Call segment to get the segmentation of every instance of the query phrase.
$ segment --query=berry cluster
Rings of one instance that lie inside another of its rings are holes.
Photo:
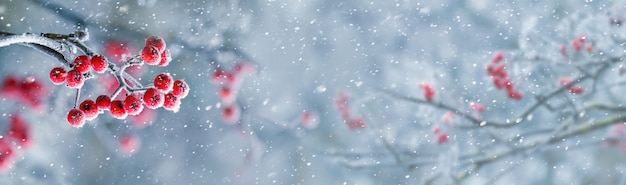
[[[70,125],[77,127],[82,127],[86,120],[92,120],[96,118],[98,114],[108,110],[113,118],[120,119],[124,119],[129,115],[133,116],[138,115],[143,112],[144,108],[155,109],[160,107],[175,112],[179,110],[181,99],[185,98],[189,92],[189,86],[184,80],[180,79],[174,80],[169,73],[159,73],[154,79],[152,84],[146,87],[138,83],[134,78],[123,75],[128,67],[144,65],[157,65],[161,67],[167,66],[172,59],[169,51],[166,47],[165,41],[160,36],[151,36],[146,39],[144,47],[140,54],[127,58],[120,68],[115,64],[110,62],[104,57],[100,55],[92,55],[94,56],[82,55],[76,57],[69,70],[62,67],[56,67],[51,70],[49,77],[53,84],[58,85],[65,83],[70,88],[80,90],[87,79],[92,76],[91,70],[99,74],[108,71],[117,79],[118,85],[112,95],[101,94],[94,100],[90,99],[86,99],[81,102],[68,112],[67,119]],[[116,99],[117,95],[123,91],[127,92],[125,99]]]
[[[591,53],[593,50],[593,43],[588,41],[586,36],[579,36],[579,37],[572,40],[571,43],[571,47],[575,53],[576,53],[580,52],[583,48],[584,45],[584,48],[587,53]],[[561,55],[565,58],[568,58],[568,48],[566,44],[562,44],[560,48]]]
[[[12,76],[6,76],[0,88],[0,95],[8,99],[12,99],[24,105],[29,106],[29,108],[36,110],[40,110],[42,106],[41,105],[41,98],[47,96],[48,92],[47,88],[44,86],[37,80],[33,77],[26,77],[22,79]]]
[[[573,95],[578,95],[583,93],[584,91],[584,89],[580,86],[573,86],[571,85],[567,87],[569,93]],[[570,77],[561,77],[559,80],[559,85],[564,86],[569,84],[572,82],[572,78]]]
[[[4,172],[9,169],[13,160],[17,158],[17,154],[13,145],[14,145],[19,149],[28,149],[31,144],[31,135],[30,130],[27,123],[18,115],[11,115],[8,130],[6,134],[4,134],[5,137],[0,138],[0,171]]]
[[[428,102],[432,102],[434,98],[435,92],[431,86],[427,83],[420,83],[419,86],[421,88],[424,90],[424,97]]]
[[[334,103],[338,110],[340,111],[342,118],[344,122],[348,127],[351,131],[358,129],[365,128],[366,125],[364,119],[361,117],[353,117],[350,113],[349,102],[349,98],[347,94],[346,94],[342,91],[340,91],[334,101]]]
[[[227,124],[235,124],[239,119],[241,115],[241,109],[235,101],[237,98],[239,90],[245,76],[252,74],[256,71],[256,67],[252,64],[247,62],[238,62],[229,72],[217,67],[212,77],[212,82],[220,87],[218,91],[218,94],[223,104],[221,115],[223,122]]]
[[[493,83],[497,89],[504,89],[506,92],[509,98],[516,100],[520,100],[522,98],[522,94],[514,89],[512,81],[508,78],[508,74],[506,71],[506,66],[503,62],[504,58],[504,54],[499,52],[493,56],[491,62],[487,66],[486,70],[488,75],[492,79]]]
[[[435,143],[440,145],[443,144],[447,143],[449,138],[448,133],[442,130],[441,130],[439,126],[435,126],[434,128],[433,126],[432,132],[435,136]]]

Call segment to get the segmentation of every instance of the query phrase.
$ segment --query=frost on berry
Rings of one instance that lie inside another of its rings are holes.
[[[156,76],[153,83],[156,89],[160,90],[160,91],[165,93],[171,91],[173,87],[173,80],[169,73],[161,73]]]
[[[222,109],[221,117],[223,122],[228,125],[232,125],[238,122],[239,120],[241,115],[241,111],[239,106],[236,104],[232,104],[230,105],[224,106]]]
[[[16,157],[13,148],[11,148],[9,141],[6,140],[8,139],[0,138],[0,172],[4,173],[8,171],[11,166],[11,164],[15,158]]]
[[[54,85],[59,85],[65,82],[67,73],[65,69],[61,67],[56,67],[52,69],[49,75],[50,80],[51,80]]]
[[[67,119],[69,124],[74,127],[81,127],[84,125],[85,121],[85,117],[84,112],[78,109],[72,109],[68,112]]]
[[[81,55],[77,57],[76,57],[73,63],[73,68],[81,73],[87,73],[91,67],[91,59],[86,55]]]
[[[126,134],[119,138],[119,145],[120,149],[119,151],[123,154],[130,155],[136,153],[140,147],[141,142],[140,141],[136,136],[128,134]]]
[[[117,119],[125,119],[127,116],[128,115],[125,109],[124,108],[124,103],[120,100],[112,100],[110,106],[109,111],[112,117],[116,118]]]
[[[147,37],[145,42],[145,46],[153,46],[158,49],[159,53],[163,52],[165,50],[166,46],[166,44],[163,38],[162,37],[153,35],[154,36],[151,36]]]
[[[8,137],[9,139],[14,141],[18,146],[20,146],[24,148],[29,148],[30,144],[31,144],[30,139],[30,132],[29,128],[27,124],[23,119],[23,118],[18,115],[14,115],[10,117],[10,123],[8,133]]]
[[[164,95],[161,93],[155,88],[148,88],[144,93],[143,98],[143,102],[144,102],[146,107],[151,109],[155,109],[162,106],[164,102]]]
[[[158,65],[161,59],[161,55],[157,48],[153,46],[145,46],[142,50],[141,56],[143,61],[147,64],[150,65]]]
[[[177,112],[180,108],[180,99],[179,99],[171,93],[167,93],[164,97],[164,101],[163,106],[165,109],[170,111]]]
[[[96,102],[95,102],[98,109],[99,110],[108,110],[110,109],[111,101],[110,97],[106,95],[101,95],[96,98]]]
[[[75,69],[73,69],[69,71],[67,73],[66,83],[69,88],[77,89],[82,87],[84,83],[84,78],[81,72]]]
[[[105,72],[108,66],[108,65],[103,56],[99,55],[94,55],[91,59],[91,66],[94,71],[98,73],[102,73]]]
[[[158,66],[163,67],[168,66],[172,59],[171,53],[170,53],[169,49],[165,49],[160,55],[160,61],[158,62]]]
[[[96,104],[93,100],[87,99],[86,100],[85,100],[79,105],[79,109],[84,112],[85,118],[87,120],[92,120],[96,118],[98,114],[98,110],[99,110]]]
[[[181,99],[186,97],[188,95],[189,91],[189,87],[187,83],[183,80],[179,79],[180,80],[175,80],[173,84],[172,94],[177,97]]]
[[[431,86],[429,84],[425,83],[421,83],[420,82],[419,87],[423,89],[424,93],[424,97],[428,102],[432,102],[434,98],[435,92]]]
[[[138,115],[142,110],[143,112],[144,107],[142,102],[137,96],[133,94],[126,97],[123,103],[124,103],[123,106],[128,115],[133,115],[131,116]]]

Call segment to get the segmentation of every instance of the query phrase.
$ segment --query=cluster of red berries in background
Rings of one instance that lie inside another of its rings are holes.
[[[567,88],[569,93],[573,95],[578,95],[583,93],[584,91],[584,89],[580,86],[568,86]],[[572,78],[570,77],[561,77],[559,80],[559,85],[564,86],[572,82]]]
[[[348,126],[349,130],[353,131],[353,130],[365,128],[366,126],[364,119],[361,117],[356,117],[352,116],[349,109],[350,109],[349,105],[350,103],[349,96],[345,93],[343,91],[339,91],[338,95],[337,96],[334,101],[335,106],[336,106],[340,113],[344,123]]]
[[[434,126],[436,127],[433,127],[432,131],[435,136],[435,143],[438,144],[443,144],[447,143],[449,138],[448,134],[444,131],[438,126]]]
[[[587,53],[591,53],[593,50],[593,43],[592,43],[588,41],[587,40],[586,36],[579,36],[579,37],[572,40],[571,43],[571,48],[572,48],[574,52],[579,52],[584,48]],[[568,56],[567,48],[568,48],[566,44],[562,44],[560,48],[561,55],[565,58],[569,57]]]
[[[222,121],[227,124],[234,124],[240,119],[241,113],[241,108],[235,101],[237,98],[239,90],[245,76],[253,74],[256,70],[256,68],[253,64],[248,62],[243,61],[238,63],[229,71],[224,70],[218,66],[215,70],[212,77],[211,82],[219,86],[218,92],[217,92],[223,105],[222,107],[221,114]]]
[[[497,89],[504,89],[506,92],[509,98],[516,100],[520,100],[522,98],[522,94],[518,91],[515,90],[512,81],[508,78],[508,74],[506,71],[506,66],[504,62],[504,54],[499,52],[493,56],[491,62],[487,66],[486,70],[488,75],[492,79],[493,83]]]
[[[8,131],[0,139],[0,172],[5,172],[10,168],[11,164],[17,157],[17,153],[15,147],[19,149],[29,149],[31,144],[31,134],[27,123],[18,115],[11,115],[10,117]]]
[[[86,120],[92,120],[96,118],[98,114],[108,110],[112,117],[119,119],[125,119],[128,115],[135,116],[143,112],[144,108],[155,109],[162,107],[167,110],[177,112],[180,107],[181,99],[185,98],[189,92],[189,86],[184,80],[180,79],[174,80],[169,73],[159,73],[154,79],[152,84],[145,88],[137,87],[137,84],[130,84],[128,80],[118,71],[114,71],[115,64],[109,62],[101,55],[81,55],[76,57],[69,70],[62,67],[56,67],[51,70],[49,77],[53,84],[58,85],[66,83],[69,88],[80,90],[86,79],[91,76],[90,69],[97,73],[104,73],[109,69],[112,75],[124,81],[118,83],[119,92],[114,92],[113,95],[100,95],[94,100],[90,99],[86,99],[69,111],[67,117],[69,124],[75,127],[82,127]],[[120,70],[124,70],[128,67],[141,65],[145,64],[150,65],[157,65],[161,67],[167,66],[171,62],[171,57],[164,41],[161,37],[155,36],[151,36],[146,39],[144,48],[139,55],[123,60],[126,60]],[[127,93],[125,99],[115,99],[116,94],[123,90]]]
[[[424,97],[426,101],[431,102],[432,102],[434,98],[435,92],[431,86],[427,83],[420,83],[419,86],[424,92]]]
[[[5,77],[0,88],[0,95],[8,99],[15,100],[20,103],[27,106],[32,110],[41,110],[41,98],[46,97],[49,92],[45,86],[41,84],[38,80],[33,77],[27,77],[20,79],[14,76],[9,76]]]

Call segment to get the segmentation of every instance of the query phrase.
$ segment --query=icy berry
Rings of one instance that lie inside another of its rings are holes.
[[[134,95],[130,95],[126,97],[124,101],[124,105],[123,105],[125,110],[128,114],[129,115],[138,115],[143,109],[144,108],[141,100]]]
[[[61,67],[56,67],[51,70],[50,75],[49,74],[50,79],[54,85],[59,85],[65,82],[67,73],[65,69]]]
[[[128,115],[125,109],[124,108],[124,103],[120,100],[113,100],[115,101],[111,101],[110,107],[109,111],[110,111],[111,116],[117,119],[125,119],[127,116]]]
[[[108,66],[106,61],[105,61],[103,56],[99,55],[94,55],[91,60],[91,66],[94,71],[98,73],[102,73],[105,72]]]
[[[75,89],[81,88],[82,87],[84,83],[84,79],[82,73],[79,71],[75,69],[73,69],[67,72],[66,82],[68,86],[69,87]]]
[[[183,80],[179,79],[180,80],[175,80],[173,84],[172,94],[178,98],[180,99],[184,98],[188,95],[189,91],[189,87],[187,83]]]
[[[74,69],[78,70],[81,73],[87,73],[89,70],[91,66],[91,64],[89,56],[85,55],[81,55],[77,57],[76,57],[73,64]]]
[[[85,117],[84,112],[78,109],[73,109],[68,112],[67,119],[70,125],[74,127],[81,127],[84,125],[85,121]]]
[[[158,49],[159,52],[163,52],[165,50],[166,46],[166,44],[163,38],[159,36],[150,36],[146,39],[145,46],[153,46]]]
[[[161,93],[155,88],[149,88],[144,92],[143,101],[145,104],[145,106],[151,109],[155,109],[163,105],[164,99],[164,95]]]
[[[172,58],[171,54],[169,50],[170,49],[165,49],[160,55],[160,60],[158,64],[158,66],[163,67],[167,66],[171,62]]]
[[[157,75],[154,80],[154,87],[162,92],[168,92],[172,90],[173,86],[173,80],[169,73],[162,73],[158,75]]]
[[[106,95],[101,95],[96,98],[96,105],[99,110],[108,110],[110,109],[111,101],[110,97]]]
[[[147,46],[142,49],[142,51],[141,56],[144,62],[149,65],[158,65],[161,60],[161,55],[157,48],[153,46]]]
[[[163,107],[167,110],[173,111],[174,112],[178,112],[178,111],[180,107],[180,100],[175,96],[171,93],[169,93],[164,96],[164,100]]]
[[[98,113],[98,108],[96,104],[93,100],[87,99],[85,100],[79,105],[79,109],[84,112],[85,118],[87,120],[92,120],[96,118]]]

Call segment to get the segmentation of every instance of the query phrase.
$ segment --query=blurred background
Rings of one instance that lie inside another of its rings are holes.
[[[428,83],[436,90],[435,99],[465,111],[468,102],[479,102],[486,107],[485,119],[510,120],[533,103],[533,97],[556,87],[558,77],[576,74],[576,68],[526,61],[507,63],[510,77],[525,96],[521,101],[512,101],[503,92],[496,90],[485,72],[485,65],[497,51],[503,51],[507,57],[522,53],[559,59],[559,43],[569,44],[570,40],[584,34],[609,56],[622,56],[623,48],[613,49],[620,44],[601,39],[613,39],[605,34],[624,31],[622,27],[610,28],[610,21],[596,21],[609,16],[621,18],[625,4],[621,1],[517,1],[473,0],[456,2],[395,0],[389,1],[270,0],[266,1],[234,0],[196,0],[184,1],[140,0],[118,1],[109,0],[87,1],[4,0],[0,2],[0,30],[13,33],[52,33],[67,34],[86,29],[90,35],[87,45],[110,59],[119,61],[119,54],[140,52],[147,35],[163,36],[174,60],[168,67],[141,66],[131,74],[147,85],[156,74],[167,71],[176,79],[185,79],[191,89],[177,113],[158,109],[141,118],[114,119],[105,112],[79,129],[67,125],[66,114],[73,105],[76,92],[63,86],[55,86],[47,79],[50,69],[61,65],[53,58],[27,47],[17,45],[0,48],[0,79],[12,75],[19,79],[37,78],[46,90],[38,109],[3,96],[0,102],[0,127],[6,131],[11,117],[19,115],[27,122],[32,134],[32,145],[27,149],[20,149],[10,168],[0,175],[0,184],[428,184],[626,184],[623,150],[602,145],[605,129],[577,137],[578,141],[592,141],[587,145],[573,149],[552,145],[541,151],[516,155],[486,166],[462,181],[455,181],[455,174],[465,172],[459,158],[468,152],[490,153],[479,146],[495,142],[489,135],[509,136],[537,129],[558,127],[562,114],[540,109],[521,126],[508,129],[484,129],[466,130],[447,125],[441,126],[450,136],[446,143],[437,143],[431,129],[439,128],[446,111],[393,98],[379,89],[386,89],[421,98],[420,83]],[[252,67],[231,90],[236,94],[229,100],[219,93],[224,86],[215,80],[215,72],[232,70],[241,63]],[[342,93],[349,97],[349,114],[363,118],[366,128],[349,129],[336,106],[336,98]],[[93,98],[107,93],[106,74],[87,81],[80,98]],[[224,117],[224,109],[231,106],[241,114],[234,121]],[[584,96],[575,103],[608,100],[602,97]],[[468,123],[460,117],[454,117],[452,123]],[[618,95],[622,86],[609,90]],[[397,165],[398,158],[409,162]],[[620,82],[618,76],[609,82]]]

